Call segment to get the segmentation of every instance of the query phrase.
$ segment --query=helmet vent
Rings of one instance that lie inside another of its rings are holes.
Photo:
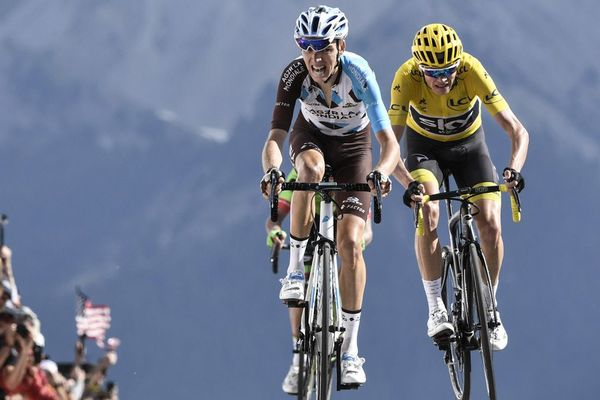
[[[312,20],[311,27],[311,33],[317,31],[319,23],[319,18],[318,16],[314,16]]]
[[[432,52],[431,51],[427,51],[426,53],[427,57],[424,57],[424,59],[431,63],[435,62],[434,61],[434,57]]]

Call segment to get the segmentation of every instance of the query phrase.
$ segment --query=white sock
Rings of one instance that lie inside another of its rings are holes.
[[[484,289],[485,300],[487,304],[487,308],[490,309],[491,309],[492,305],[492,300],[491,302],[489,290],[485,290]],[[492,287],[492,291],[494,302],[496,305],[497,306],[496,294],[498,287],[498,283],[497,283]],[[487,285],[486,288],[487,289]]]
[[[297,271],[304,272],[304,263],[303,261],[304,255],[308,241],[308,238],[300,239],[290,235],[290,260],[289,265],[287,270],[287,274]]]
[[[422,280],[427,299],[429,311],[429,314],[433,313],[434,310],[439,309],[445,309],[441,296],[441,278],[432,281]]]
[[[355,311],[348,311],[342,310],[341,317],[342,315],[342,325],[345,329],[344,335],[344,339],[342,343],[341,352],[344,353],[349,353],[354,355],[358,355],[358,333],[360,324],[361,314],[361,310]]]

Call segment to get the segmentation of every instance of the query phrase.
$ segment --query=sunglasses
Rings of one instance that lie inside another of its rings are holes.
[[[457,61],[456,63],[448,67],[444,68],[427,68],[419,65],[420,70],[426,75],[433,78],[447,78],[453,74],[457,69],[461,61]]]
[[[299,38],[295,40],[297,44],[302,50],[307,51],[312,48],[316,52],[324,50],[328,46],[333,42],[329,39],[309,39]]]

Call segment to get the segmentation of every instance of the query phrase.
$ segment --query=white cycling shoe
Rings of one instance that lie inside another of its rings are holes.
[[[292,395],[296,395],[298,391],[298,383],[299,367],[297,366],[291,365],[287,374],[284,379],[282,383],[282,390],[286,393]]]
[[[453,325],[449,322],[448,317],[447,311],[443,308],[436,308],[429,316],[427,323],[427,333],[429,337],[433,337],[450,335],[454,333],[454,329]]]
[[[279,296],[280,300],[285,302],[290,301],[304,301],[304,272],[300,271],[295,271],[290,273],[284,278],[280,280],[282,287],[280,291]]]
[[[366,375],[362,366],[366,360],[363,358],[361,358],[354,354],[347,353],[343,353],[341,363],[341,385],[363,385],[366,381]]]
[[[493,351],[499,351],[503,350],[507,347],[508,341],[508,336],[506,331],[501,321],[500,317],[500,313],[496,310],[496,322],[500,324],[490,331],[490,344]],[[489,322],[493,321],[494,313],[491,309],[488,313],[488,320]]]

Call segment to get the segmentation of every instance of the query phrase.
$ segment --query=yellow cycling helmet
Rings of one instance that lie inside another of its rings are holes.
[[[422,66],[434,68],[441,68],[452,64],[459,60],[462,54],[463,49],[462,44],[457,34],[454,29],[446,25],[439,23],[435,23],[426,25],[417,31],[411,48],[414,59]]]

